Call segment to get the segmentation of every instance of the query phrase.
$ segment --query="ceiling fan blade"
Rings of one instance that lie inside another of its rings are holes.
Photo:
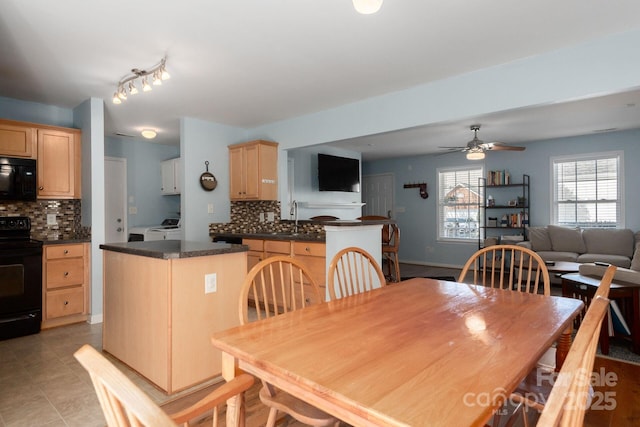
[[[499,143],[486,143],[484,144],[483,145],[485,150],[500,151],[524,151],[526,147],[512,146],[511,146]]]

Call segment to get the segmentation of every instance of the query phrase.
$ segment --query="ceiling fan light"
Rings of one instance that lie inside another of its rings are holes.
[[[152,139],[156,137],[157,135],[156,131],[151,129],[144,129],[141,131],[141,135],[145,138],[148,139]]]
[[[469,160],[481,160],[485,158],[485,154],[483,150],[479,148],[475,149],[472,149],[467,152],[466,157]]]
[[[383,0],[353,0],[353,5],[356,11],[361,14],[372,14],[378,12],[382,5]]]

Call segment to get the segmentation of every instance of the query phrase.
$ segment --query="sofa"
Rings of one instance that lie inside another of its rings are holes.
[[[626,229],[593,228],[583,229],[549,225],[544,227],[530,227],[528,231],[529,240],[517,244],[533,250],[537,253],[546,261],[566,261],[582,263],[579,269],[579,274],[597,277],[602,277],[607,266],[595,265],[594,262],[602,262],[618,266],[614,280],[640,284],[640,231],[634,234],[632,230]]]

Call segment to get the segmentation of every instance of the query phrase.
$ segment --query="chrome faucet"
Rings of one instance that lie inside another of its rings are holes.
[[[294,216],[294,233],[298,233],[298,204],[296,200],[293,200],[291,204],[290,216]]]

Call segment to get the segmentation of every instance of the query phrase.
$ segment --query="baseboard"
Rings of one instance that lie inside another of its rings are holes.
[[[103,314],[98,314],[94,315],[90,315],[87,321],[87,323],[92,324],[96,324],[103,323]]]

